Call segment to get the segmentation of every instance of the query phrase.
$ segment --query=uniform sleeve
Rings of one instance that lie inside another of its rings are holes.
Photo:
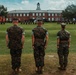
[[[8,34],[8,28],[6,31],[6,34]]]
[[[21,33],[24,35],[25,35],[25,32]]]
[[[46,35],[48,35],[48,31],[46,29]]]
[[[59,38],[59,31],[57,34],[57,38]]]
[[[32,29],[32,35],[34,35],[34,31]]]
[[[25,35],[25,32],[22,28],[22,34]]]
[[[71,38],[71,34],[69,32],[69,38]]]
[[[68,33],[69,38],[71,38],[71,35],[69,31],[65,31]]]
[[[71,38],[71,34],[69,37]]]

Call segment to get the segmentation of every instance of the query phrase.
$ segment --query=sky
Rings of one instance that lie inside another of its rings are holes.
[[[36,10],[38,1],[40,4],[41,10],[64,10],[67,6],[72,4],[76,4],[76,0],[0,0],[0,5],[5,5],[3,6],[7,7],[8,12],[9,11],[14,10]]]

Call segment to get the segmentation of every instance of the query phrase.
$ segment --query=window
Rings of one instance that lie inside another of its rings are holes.
[[[42,18],[45,19],[45,17]]]
[[[35,19],[34,16],[33,19]]]
[[[41,13],[39,13],[39,16],[41,16]]]
[[[36,13],[36,16],[38,16],[38,13]]]
[[[52,19],[48,18],[48,22],[49,21]]]
[[[29,16],[29,14],[27,12],[27,16]]]
[[[43,16],[45,16],[45,13],[43,13]]]
[[[19,16],[19,14],[16,14],[16,16]]]
[[[52,18],[52,21],[54,21],[54,18]]]
[[[22,16],[22,14],[19,15]]]
[[[75,21],[75,18],[73,18],[73,21]]]
[[[57,13],[54,15],[57,16]]]
[[[54,14],[51,15],[54,16]]]
[[[9,18],[10,23],[12,20],[12,18]]]
[[[33,13],[32,16],[35,16],[35,13]]]
[[[59,19],[60,18],[56,18],[55,21],[58,21]]]
[[[50,16],[50,13],[47,15]]]
[[[8,18],[6,18],[6,21],[8,21]]]
[[[23,14],[23,16],[26,16],[26,14]]]

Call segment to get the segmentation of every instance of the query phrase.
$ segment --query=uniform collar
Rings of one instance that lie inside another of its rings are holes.
[[[15,26],[19,26],[17,25],[12,25]]]
[[[39,27],[43,27],[41,26],[36,26]]]

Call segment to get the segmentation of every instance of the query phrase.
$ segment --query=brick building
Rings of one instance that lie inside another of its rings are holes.
[[[36,10],[13,10],[8,12],[8,17],[7,15],[6,21],[10,21],[11,22],[13,18],[18,18],[20,22],[21,21],[23,21],[34,20],[38,18],[36,17],[41,17],[43,20],[48,21],[61,21],[62,19],[62,14],[61,16],[62,10],[41,10],[40,5],[40,3],[37,3],[37,7]]]

